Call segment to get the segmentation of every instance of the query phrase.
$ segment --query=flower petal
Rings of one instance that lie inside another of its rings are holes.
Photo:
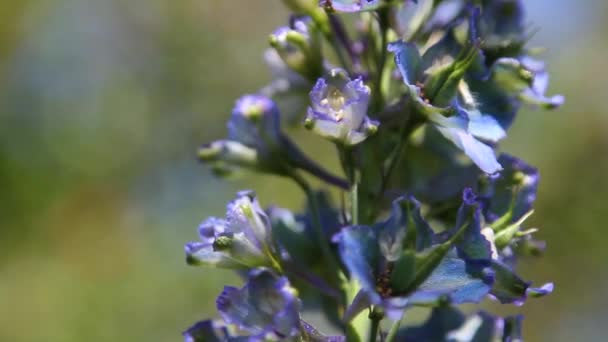
[[[469,303],[478,303],[489,293],[490,287],[485,280],[477,277],[469,273],[469,267],[465,261],[457,257],[454,252],[450,252],[444,259],[424,282],[420,285],[415,293],[410,297],[409,304],[427,304],[436,303],[440,300],[447,298],[449,302],[456,304]]]
[[[227,207],[226,218],[229,230],[234,233],[243,232],[249,241],[260,249],[266,252],[272,250],[272,240],[270,223],[267,215],[261,208],[253,191],[240,191],[234,200],[229,203]]]
[[[439,132],[461,150],[483,171],[488,174],[493,174],[503,169],[497,160],[493,149],[489,146],[479,141],[468,132],[458,128],[435,126]]]
[[[333,241],[338,244],[339,252],[342,260],[349,272],[351,277],[353,277],[359,281],[363,289],[367,291],[371,294],[375,294],[376,267],[380,259],[380,252],[376,233],[371,227],[365,226],[350,226],[342,229],[338,234],[334,236]]]
[[[482,233],[481,222],[481,204],[476,200],[476,196],[470,188],[463,190],[463,203],[459,209],[456,224],[453,230],[456,231],[464,229],[461,239],[457,243],[457,247],[459,256],[466,260],[484,261],[489,262],[492,258],[492,251],[490,243]]]
[[[391,215],[385,222],[380,225],[378,241],[382,254],[389,262],[393,262],[401,257],[404,248],[410,248],[414,250],[421,251],[431,246],[434,233],[427,222],[423,219],[420,213],[420,203],[412,196],[404,196],[393,201]]]
[[[281,338],[294,337],[299,335],[300,319],[299,312],[301,305],[300,300],[296,297],[294,289],[290,287],[287,278],[278,276],[268,269],[259,268],[249,272],[247,284],[241,289],[227,286],[217,299],[216,303],[219,312],[227,323],[236,324],[239,328],[262,338],[269,336],[277,336]]]
[[[422,60],[418,49],[415,44],[406,42],[400,40],[390,43],[388,46],[388,51],[394,54],[395,63],[402,76],[404,82],[408,85],[415,85],[419,76],[419,68]]]
[[[506,131],[498,122],[493,116],[489,115],[482,115],[478,112],[477,114],[473,114],[470,112],[466,112],[468,113],[469,121],[468,131],[474,136],[481,139],[492,142],[497,142],[501,140],[506,137]]]

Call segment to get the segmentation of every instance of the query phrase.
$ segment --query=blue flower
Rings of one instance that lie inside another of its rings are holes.
[[[273,101],[266,97],[258,95],[244,95],[237,100],[227,125],[228,129],[228,138],[234,141],[238,141],[248,146],[257,146],[263,149],[270,149],[281,143],[280,117],[278,109]]]
[[[344,228],[333,240],[338,243],[340,255],[350,274],[360,283],[362,290],[346,313],[347,320],[353,317],[361,310],[371,304],[383,305],[388,316],[398,317],[403,310],[413,305],[433,305],[446,301],[457,304],[463,303],[478,302],[486,296],[490,290],[493,279],[489,266],[491,253],[488,241],[481,235],[479,205],[471,198],[465,198],[456,227],[445,234],[435,235],[420,214],[420,204],[412,198],[401,198],[394,201],[391,217],[384,222],[371,227],[367,226],[355,226]]]
[[[495,173],[501,170],[501,166],[496,159],[493,148],[480,140],[488,141],[494,144],[506,135],[503,129],[492,116],[477,111],[474,107],[474,98],[465,96],[457,97],[462,92],[466,93],[466,85],[463,81],[465,74],[471,65],[479,56],[479,51],[475,43],[474,30],[471,29],[468,45],[461,49],[450,34],[430,48],[421,56],[415,44],[399,41],[389,44],[389,50],[395,54],[395,62],[406,86],[406,97],[412,101],[412,105],[415,111],[426,118],[440,133],[468,156],[480,169],[489,174]]]
[[[202,265],[225,268],[244,268],[265,265],[274,267],[277,259],[277,253],[272,239],[270,223],[266,214],[259,205],[254,193],[250,192],[240,192],[235,200],[229,203],[225,219],[211,218],[204,221],[199,227],[199,233],[200,241],[187,243],[185,247],[187,262],[194,265]]]
[[[337,143],[349,146],[360,143],[377,130],[378,124],[367,117],[367,111],[370,98],[370,90],[360,77],[352,81],[342,69],[332,69],[328,78],[320,78],[310,93],[311,105],[308,110],[305,122],[305,127],[324,137]]]
[[[319,4],[327,10],[331,11],[346,12],[357,12],[373,10],[379,8],[383,0],[320,0]]]
[[[201,160],[211,162],[217,167],[230,171],[235,167],[247,167],[264,171],[279,173],[284,172],[284,167],[271,156],[281,153],[284,146],[284,138],[280,129],[280,118],[278,109],[273,101],[265,96],[249,94],[241,97],[236,102],[227,125],[228,131],[228,139],[220,140],[201,146],[198,153]]]
[[[216,301],[217,309],[225,321],[230,324],[234,324],[240,329],[249,333],[254,340],[281,340],[300,336],[301,332],[300,315],[301,304],[295,289],[291,287],[286,277],[280,277],[268,269],[258,268],[249,272],[247,282],[244,287],[240,289],[227,285]]]

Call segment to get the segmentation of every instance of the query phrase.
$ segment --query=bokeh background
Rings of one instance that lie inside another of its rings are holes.
[[[196,226],[206,215],[222,215],[225,204],[238,188],[256,188],[264,205],[280,189],[280,205],[298,209],[301,200],[291,183],[253,175],[231,182],[213,178],[208,169],[194,161],[197,145],[225,135],[225,121],[236,97],[245,92],[253,92],[270,79],[261,57],[270,31],[286,22],[286,13],[277,0],[235,1],[189,0],[0,0],[0,341],[177,341],[182,330],[193,321],[215,314],[214,299],[224,283],[241,286],[238,278],[227,272],[185,266],[182,243],[196,238]],[[525,331],[529,341],[602,341],[608,329],[608,265],[608,226],[608,120],[606,104],[608,100],[608,2],[602,1],[537,0],[528,2],[530,24],[541,27],[532,44],[548,47],[546,57],[552,76],[551,93],[562,92],[568,99],[562,110],[551,112],[522,111],[503,148],[540,167],[542,180],[533,223],[542,228],[540,235],[550,246],[545,257],[524,265],[522,273],[536,281],[555,280],[556,292],[545,300],[530,300],[524,308],[510,308],[506,311],[526,313]],[[294,134],[307,150],[317,146],[317,139],[300,130]]]

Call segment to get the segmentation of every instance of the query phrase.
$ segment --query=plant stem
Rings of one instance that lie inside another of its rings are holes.
[[[347,72],[350,75],[352,75],[352,69],[346,58],[346,57],[343,51],[340,47],[340,43],[338,39],[333,35],[329,38],[330,45],[332,45],[339,61],[342,66]]]
[[[347,181],[339,177],[332,174],[323,168],[301,151],[291,140],[284,136],[280,142],[285,145],[290,152],[287,157],[292,165],[292,167],[296,167],[305,171],[325,182],[345,190],[349,188],[349,185]]]
[[[380,51],[379,57],[376,63],[376,73],[374,83],[374,95],[373,108],[375,112],[382,108],[384,101],[384,97],[381,90],[381,85],[387,57],[388,24],[388,8],[382,8],[377,11],[378,17],[378,22],[381,36]]]
[[[380,323],[384,316],[383,312],[378,310],[375,306],[370,313],[369,316],[370,321],[371,319],[371,324],[369,338],[369,342],[375,342],[377,341],[377,337],[380,330]]]
[[[354,162],[353,164],[352,150],[347,147],[338,145],[337,147],[340,158],[341,164],[344,171],[347,176],[348,181],[350,185],[349,189],[351,209],[351,224],[354,225],[358,224],[359,219],[358,200],[358,186],[356,178],[356,172]]]
[[[350,192],[351,206],[351,224],[353,225],[357,225],[359,221],[358,199],[358,187],[357,183],[354,183],[351,188]]]
[[[338,152],[340,160],[341,166],[346,176],[350,187],[356,182],[355,177],[355,168],[352,156],[352,152],[350,148],[343,145],[336,145]]]

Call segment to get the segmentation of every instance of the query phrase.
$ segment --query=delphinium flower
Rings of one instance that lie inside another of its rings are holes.
[[[535,51],[525,46],[531,35],[525,23],[522,0],[283,0],[293,12],[288,25],[270,33],[270,49],[264,54],[275,78],[257,93],[238,98],[228,122],[228,137],[202,146],[198,157],[221,174],[243,169],[292,179],[307,198],[302,213],[282,207],[282,193],[278,190],[271,206],[262,209],[253,192],[241,192],[228,204],[225,218],[208,218],[199,225],[199,240],[185,245],[188,264],[235,269],[246,279],[243,288],[226,286],[215,302],[221,319],[200,321],[182,333],[186,341],[389,341],[522,341],[522,315],[500,318],[482,311],[464,315],[456,306],[492,299],[504,304],[523,305],[528,298],[545,296],[553,291],[552,282],[536,287],[518,275],[515,268],[526,256],[539,255],[546,246],[535,238],[536,228],[529,228],[527,220],[533,212],[539,180],[538,170],[518,158],[496,151],[523,104],[552,110],[563,103],[562,95],[547,96],[548,72]],[[294,121],[306,112],[300,126],[334,143],[344,177],[335,176],[303,152],[287,135],[293,127],[282,129],[280,121]],[[329,337],[302,319],[312,310],[339,334]],[[410,324],[407,314],[412,307],[427,308],[430,316],[421,324]],[[319,192],[310,184],[306,173],[324,182]],[[388,331],[381,322],[386,319],[394,321]],[[336,186],[330,192],[324,184]]]
[[[267,215],[261,208],[253,192],[240,192],[235,200],[228,204],[225,220],[211,217],[201,223],[198,230],[200,241],[186,244],[185,249],[188,263],[195,265],[204,265],[228,268],[245,268],[265,265],[268,266],[279,267],[277,263],[278,253],[272,237],[270,223]]]
[[[341,256],[351,276],[359,281],[362,288],[355,302],[348,312],[349,316],[372,304],[380,306],[392,319],[398,318],[407,307],[418,305],[431,305],[445,302],[458,304],[481,301],[490,291],[493,281],[491,270],[485,268],[489,265],[490,252],[488,243],[481,235],[479,216],[479,209],[473,198],[466,198],[455,226],[441,238],[435,235],[420,213],[420,205],[414,198],[399,198],[393,202],[391,216],[385,221],[372,226],[354,226],[345,228],[334,238],[339,246]]]
[[[425,116],[442,135],[449,140],[469,157],[485,172],[489,174],[495,173],[501,170],[501,165],[497,162],[493,148],[480,140],[495,143],[505,137],[506,133],[492,116],[469,110],[458,101],[459,88],[465,87],[466,83],[462,83],[467,70],[479,55],[479,50],[474,31],[474,16],[469,22],[469,39],[464,47],[459,49],[452,34],[446,36],[421,55],[416,44],[399,41],[392,43],[389,48],[395,55],[395,61],[406,86],[407,94],[417,112]]]
[[[370,98],[370,89],[364,83],[360,77],[352,81],[342,69],[332,69],[327,78],[320,78],[310,93],[311,104],[305,122],[305,126],[320,135],[339,144],[348,146],[360,143],[377,130],[379,124],[366,117]]]
[[[255,268],[247,274],[247,283],[241,289],[227,285],[216,300],[216,306],[224,321],[235,328],[229,329],[224,323],[209,320],[198,322],[184,332],[185,340],[194,342],[223,341],[310,341],[341,342],[345,340],[339,336],[333,337],[323,336],[310,325],[301,320],[300,313],[302,304],[295,289],[290,284],[287,278],[265,268]]]

